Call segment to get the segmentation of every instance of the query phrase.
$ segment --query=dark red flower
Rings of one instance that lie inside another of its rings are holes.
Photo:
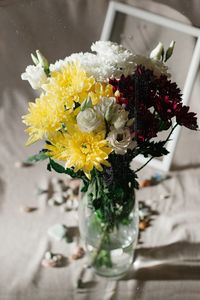
[[[117,101],[119,104],[127,106],[129,102],[133,102],[134,100],[134,83],[132,77],[130,76],[125,77],[123,74],[120,79],[110,79],[109,82],[113,87],[113,90],[116,96]]]
[[[109,83],[113,86],[113,90],[119,104],[124,105],[126,110],[129,111],[129,118],[135,118],[134,126],[133,130],[138,141],[146,141],[157,136],[158,131],[167,130],[172,124],[175,117],[177,122],[177,123],[194,130],[198,129],[196,114],[192,112],[189,112],[189,107],[182,105],[182,97],[181,92],[176,83],[168,79],[167,76],[163,75],[158,78],[153,73],[153,71],[146,69],[141,65],[137,67],[137,68],[134,74],[126,77],[123,74],[120,79],[110,79]]]
[[[141,105],[138,106],[138,109],[135,117],[134,128],[135,135],[138,141],[139,142],[143,142],[157,136],[157,134],[159,130],[159,121],[154,114],[151,113],[145,106],[141,104]]]
[[[189,106],[183,106],[182,103],[179,103],[176,108],[176,120],[179,125],[184,126],[188,128],[193,130],[197,130],[198,129],[196,113],[192,112],[189,112]]]

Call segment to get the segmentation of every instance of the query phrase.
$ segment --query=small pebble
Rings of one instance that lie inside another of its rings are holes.
[[[17,168],[30,167],[34,165],[33,163],[29,162],[15,162],[14,166]]]
[[[48,235],[59,241],[67,237],[67,234],[68,230],[66,226],[61,224],[57,224],[53,226],[48,229]]]
[[[54,195],[55,203],[58,205],[60,205],[64,203],[65,201],[62,195],[63,194],[59,194],[55,196]]]
[[[162,194],[160,196],[160,200],[162,200],[170,198],[170,195],[166,195]]]
[[[50,198],[49,200],[48,198],[48,205],[52,207],[55,206],[56,206],[56,202],[54,198]]]
[[[152,182],[152,181],[148,179],[143,179],[145,180],[141,180],[139,184],[139,187],[142,188],[151,186]]]
[[[150,209],[146,207],[147,208],[143,208],[139,210],[139,217],[142,219],[147,218],[145,217],[151,216],[151,210]]]
[[[57,266],[57,263],[54,261],[50,259],[51,260],[47,259],[43,259],[41,263],[42,266],[46,268],[52,268]]]
[[[21,208],[20,206],[20,211],[24,213],[28,213],[33,212],[39,209],[37,208],[39,207],[32,207],[26,206],[22,206]]]
[[[79,246],[76,250],[74,254],[70,257],[70,260],[74,261],[72,260],[77,260],[81,258],[85,255],[85,250],[81,247]]]
[[[45,256],[41,263],[43,267],[47,268],[60,267],[63,265],[63,261],[64,261],[63,255],[59,254],[54,254],[48,251],[45,254]]]
[[[78,196],[79,192],[79,186],[77,186],[77,187],[73,189],[73,194],[76,196]]]
[[[145,206],[144,202],[140,201],[139,202],[139,209],[141,209],[145,207]]]
[[[74,198],[73,203],[73,209],[76,210],[78,209],[79,205],[79,200],[78,202],[77,198]]]
[[[145,220],[141,220],[143,221],[140,221],[139,225],[139,229],[142,231],[146,229],[148,226],[149,228],[149,221]]]
[[[70,199],[69,199],[66,204],[65,207],[67,212],[68,211],[69,211],[73,209],[73,201]]]
[[[45,259],[48,259],[46,260],[52,259],[53,255],[50,251],[47,251],[45,254]]]

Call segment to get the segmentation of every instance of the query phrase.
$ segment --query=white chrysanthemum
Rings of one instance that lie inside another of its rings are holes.
[[[163,62],[153,59],[143,56],[139,55],[135,55],[134,57],[133,64],[134,62],[134,67],[133,71],[135,71],[138,65],[142,65],[143,66],[147,69],[152,70],[155,76],[160,77],[161,75],[165,75],[168,77],[172,76],[168,72],[168,68]]]
[[[133,64],[133,57],[134,57],[133,53],[129,50],[128,50],[121,45],[108,41],[97,41],[96,43],[92,44],[91,49],[92,51],[96,52],[99,57],[101,58],[102,64],[102,69],[105,64],[111,71],[112,72],[108,72],[108,76],[107,78],[113,77],[118,78],[123,74],[126,76],[131,74],[133,70],[134,65]]]
[[[26,80],[29,81],[30,84],[33,89],[38,89],[42,87],[42,85],[46,83],[47,79],[46,73],[45,73],[43,68],[40,64],[36,65],[37,66],[31,65],[27,66],[25,72],[21,74],[21,76],[22,80]]]
[[[113,149],[116,154],[124,155],[127,151],[128,149],[132,149],[136,146],[136,142],[132,141],[132,137],[133,138],[128,127],[124,129],[118,129],[120,130],[114,129],[108,134],[107,139],[109,146]]]
[[[66,65],[65,60],[60,60],[56,61],[54,64],[50,64],[49,68],[50,72],[59,71],[60,71],[60,69]]]

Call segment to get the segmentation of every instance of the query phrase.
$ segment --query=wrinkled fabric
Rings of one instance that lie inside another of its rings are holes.
[[[33,145],[28,148],[24,146],[27,137],[20,117],[27,112],[27,102],[34,99],[37,95],[26,82],[21,80],[20,75],[31,62],[30,53],[38,49],[52,62],[73,52],[88,51],[92,42],[99,39],[109,1],[105,0],[21,0],[17,1],[2,0],[0,6],[0,174],[0,300],[7,300],[89,300],[117,300],[121,299],[152,300],[166,299],[179,300],[194,300],[199,299],[200,288],[199,284],[200,272],[198,263],[200,250],[200,235],[199,231],[200,217],[200,201],[199,197],[200,183],[200,133],[182,129],[173,161],[171,177],[156,186],[146,188],[137,192],[137,200],[143,200],[157,212],[152,221],[152,225],[141,236],[142,243],[138,245],[135,255],[135,263],[127,276],[118,282],[106,280],[95,276],[92,270],[88,269],[84,276],[84,289],[77,289],[77,280],[85,262],[85,258],[69,264],[63,268],[47,269],[41,267],[41,261],[46,250],[70,256],[76,247],[76,242],[69,244],[52,240],[47,234],[48,228],[58,223],[77,228],[78,218],[76,212],[62,213],[58,207],[54,208],[47,206],[47,194],[39,194],[38,190],[41,186],[48,190],[55,174],[48,173],[45,161],[35,167],[23,168],[15,168],[16,161],[22,161],[39,150],[41,145]],[[122,42],[137,52],[147,53],[154,45],[155,41],[162,40],[167,46],[172,39],[180,39],[170,65],[176,71],[173,77],[183,88],[195,41],[192,37],[182,35],[174,31],[173,36],[170,30],[145,25],[128,17],[123,24],[123,32],[120,37]],[[194,20],[194,25],[198,26],[197,12],[199,8],[199,2],[194,0],[188,8],[187,1],[180,1],[180,6],[172,4],[173,9],[152,1],[121,1],[158,13],[172,17],[188,24]],[[198,75],[190,102],[191,109],[200,115],[199,95],[200,91]],[[39,206],[37,211],[27,214],[20,211],[21,206]],[[143,179],[156,171],[147,168],[140,174]],[[170,3],[163,0],[162,3]]]

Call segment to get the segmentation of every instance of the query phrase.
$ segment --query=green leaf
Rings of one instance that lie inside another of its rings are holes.
[[[38,154],[31,156],[27,159],[27,162],[36,163],[36,162],[44,160],[48,158],[49,157],[44,151],[40,151]]]
[[[150,142],[149,141],[144,143],[143,142],[141,149],[140,148],[140,153],[144,155],[144,157],[148,157],[149,155],[153,157],[160,157],[164,155],[166,155],[170,152],[166,149],[165,145],[166,143],[165,141],[155,142],[154,141]]]
[[[83,180],[86,185],[86,181],[87,181],[85,176],[83,172],[82,171],[74,172],[72,168],[66,168],[64,167],[60,164],[54,161],[53,159],[49,158],[49,167],[47,167],[49,171],[50,170],[51,172],[51,168],[52,169],[58,173],[61,173],[66,174],[72,177],[73,178],[79,178]]]
[[[83,111],[88,108],[92,108],[92,101],[90,97],[89,97],[85,99],[81,105],[81,111]]]
[[[64,173],[69,175],[72,176],[75,174],[74,171],[68,168],[65,169],[61,164],[57,163],[52,159],[50,157],[49,162],[49,163],[52,169],[58,173]]]

